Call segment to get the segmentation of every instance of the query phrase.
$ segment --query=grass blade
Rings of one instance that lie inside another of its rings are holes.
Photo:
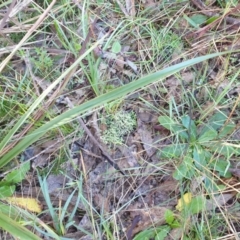
[[[11,130],[8,133],[1,142],[0,145],[0,152],[9,142],[13,136],[22,125],[23,124],[24,124],[26,120],[31,114],[39,105],[43,100],[51,91],[51,90],[59,84],[63,78],[73,70],[91,51],[99,45],[104,38],[104,37],[98,41],[82,55],[58,78],[38,97],[25,114],[21,116],[21,117]]]
[[[225,54],[230,53],[230,51],[219,53],[210,54],[205,56],[199,57],[189,60],[183,62],[166,68],[141,78],[135,81],[118,88],[112,91],[97,97],[82,104],[71,109],[56,117],[50,121],[46,123],[28,135],[22,140],[12,149],[0,159],[0,168],[4,166],[31,144],[35,142],[49,130],[60,126],[70,121],[74,118],[91,110],[95,108],[103,106],[111,101],[121,98],[143,87],[153,83],[157,81],[165,79],[166,77],[176,73],[183,69],[206,60],[212,58]]]
[[[27,229],[6,215],[2,213],[0,215],[0,227],[2,228],[18,239],[25,240],[41,240],[38,236],[31,232]]]

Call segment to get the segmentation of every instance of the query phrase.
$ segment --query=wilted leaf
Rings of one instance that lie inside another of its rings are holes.
[[[185,205],[189,205],[192,200],[192,195],[191,193],[187,193],[183,195],[183,197],[178,200],[178,204],[177,204],[176,208],[178,211],[182,211]]]
[[[41,205],[39,204],[38,200],[34,198],[30,198],[26,197],[27,198],[21,197],[9,197],[5,199],[9,204],[15,205],[30,211],[32,212],[39,213],[42,211]]]

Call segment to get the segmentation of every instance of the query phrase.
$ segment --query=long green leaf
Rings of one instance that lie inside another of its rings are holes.
[[[88,111],[98,107],[103,107],[107,103],[116,99],[121,98],[145,86],[164,79],[166,77],[176,73],[185,68],[206,60],[212,58],[225,54],[230,53],[228,50],[227,52],[217,53],[211,54],[204,56],[199,57],[174,65],[141,78],[135,81],[118,88],[112,91],[97,97],[67,111],[41,126],[30,134],[24,137],[13,149],[3,156],[0,160],[0,168],[5,165],[30,145],[35,142],[49,130],[60,126],[72,120],[72,119],[85,113]]]
[[[1,213],[0,216],[0,227],[11,234],[12,235],[18,239],[23,240],[41,240],[38,236],[31,232],[26,228],[21,225],[17,222],[13,220],[5,214]]]
[[[61,82],[63,78],[69,74],[88,54],[102,42],[105,37],[105,35],[103,38],[98,41],[90,48],[75,61],[66,71],[62,73],[60,77],[59,77],[46,89],[44,91],[35,101],[30,107],[26,113],[22,115],[18,121],[14,126],[8,133],[0,143],[0,152],[9,142],[13,136],[17,131],[26,121],[26,120],[31,114],[40,104],[43,100],[52,90],[55,87]]]

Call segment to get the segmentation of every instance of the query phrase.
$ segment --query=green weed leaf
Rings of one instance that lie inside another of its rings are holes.
[[[147,229],[139,233],[135,236],[133,240],[148,240],[152,238],[154,238],[154,237],[156,234],[155,229]]]
[[[21,182],[25,177],[27,173],[30,169],[30,162],[28,162],[30,161],[26,162],[20,165],[19,169],[14,170],[8,174],[7,175],[4,179],[3,182],[10,183],[12,184]]]
[[[210,144],[208,147],[210,151],[211,149],[211,151],[220,155],[222,155],[226,157],[227,159],[231,156],[235,154],[236,155],[240,155],[240,148],[236,148],[232,146],[224,145],[223,145],[219,143],[217,144]]]
[[[225,137],[233,132],[236,126],[234,123],[228,123],[227,125],[222,128],[224,129],[221,129],[220,134],[219,132],[218,138],[221,139]]]
[[[207,162],[206,164],[205,155],[205,151],[199,146],[195,146],[193,152],[193,156],[195,163],[196,167],[200,170],[204,170],[205,167],[206,169]]]
[[[213,16],[209,18],[206,22],[207,25],[213,22],[219,18],[219,16]]]
[[[171,225],[175,218],[173,212],[170,210],[166,210],[165,215],[164,213],[164,217],[167,224],[168,223],[170,225]]]
[[[187,144],[174,144],[170,145],[166,147],[161,150],[160,155],[163,158],[177,158],[181,156],[182,156],[183,153],[187,146]]]
[[[133,240],[147,240],[151,239],[160,240],[164,240],[166,236],[167,236],[171,229],[170,226],[165,225],[155,228],[147,229],[139,233],[135,236]]]
[[[210,168],[215,171],[218,171],[220,175],[221,176],[226,178],[230,178],[232,176],[230,172],[228,170],[230,166],[230,163],[226,160],[221,159],[217,159],[217,160],[212,161],[210,165]]]
[[[191,120],[190,116],[186,115],[181,118],[183,126],[188,130],[190,130],[190,136],[191,140],[196,140],[197,136],[197,128],[194,121],[192,120]]]
[[[195,24],[199,26],[200,25],[206,22],[207,18],[205,15],[201,14],[195,14],[190,17],[190,18]]]
[[[120,52],[121,50],[121,45],[119,41],[115,41],[112,46],[112,47],[111,51],[116,54]]]
[[[160,116],[158,119],[159,123],[164,127],[169,130],[172,131],[173,125],[176,125],[176,122],[171,118],[167,116]]]
[[[217,131],[213,129],[209,129],[209,130],[205,132],[198,138],[198,142],[201,144],[202,143],[208,143],[206,142],[213,140],[214,138],[215,140],[218,134]]]
[[[202,135],[206,132],[208,132],[208,131],[213,129],[214,130],[218,131],[220,128],[224,126],[226,119],[227,121],[227,116],[223,112],[219,112],[215,114],[208,120],[208,123],[202,130],[200,134],[201,135]]]
[[[161,229],[157,228],[159,229],[157,235],[155,236],[155,240],[164,240],[167,236],[171,229],[170,226],[162,226]]]
[[[188,207],[188,211],[192,214],[196,214],[204,210],[206,205],[206,201],[204,197],[202,196],[196,196],[198,197],[194,197],[191,202],[187,207]]]
[[[0,198],[3,198],[12,196],[15,191],[15,185],[7,186],[7,185],[5,186],[1,186],[0,189]]]
[[[174,213],[170,210],[166,210],[165,214],[164,215],[165,220],[168,225],[172,228],[176,228],[180,227],[180,223],[175,219]]]
[[[193,159],[191,157],[187,156],[185,156],[182,163],[179,165],[173,174],[173,177],[177,180],[183,180],[181,179],[186,178],[190,179],[193,176],[195,172],[194,168]]]
[[[182,140],[187,140],[188,138],[188,136],[187,129],[186,129],[178,123],[174,121],[174,120],[169,117],[165,116],[160,116],[158,119],[161,125],[165,127],[165,128],[169,130],[176,135],[178,135],[180,136]]]

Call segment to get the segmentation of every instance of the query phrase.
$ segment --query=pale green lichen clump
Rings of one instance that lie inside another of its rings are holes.
[[[120,111],[113,115],[111,115],[106,117],[105,122],[107,126],[107,130],[103,131],[102,134],[102,139],[104,143],[109,144],[122,144],[124,140],[123,138],[126,134],[127,135],[132,132],[135,126],[136,128],[136,116],[134,112],[133,111],[129,112],[124,111]]]

